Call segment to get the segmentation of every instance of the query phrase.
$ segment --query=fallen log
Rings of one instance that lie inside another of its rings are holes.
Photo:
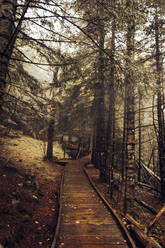
[[[147,228],[148,232],[152,229],[150,228],[154,228],[152,227],[157,223],[155,222],[159,222],[158,221],[165,211],[165,204],[160,210],[155,217],[149,224]]]
[[[137,243],[140,247],[149,248],[162,248],[157,241],[156,241],[151,237],[147,235],[146,231],[146,227],[143,225],[139,223],[131,216],[127,214],[124,217],[126,221],[129,225],[128,227],[131,234],[133,238]]]
[[[157,189],[149,185],[144,183],[138,182],[137,184],[140,186],[145,187],[152,190],[157,192],[160,193],[160,190]]]
[[[162,248],[157,241],[156,241],[151,237],[150,237],[139,229],[138,227],[132,224],[129,227],[131,233],[134,238],[139,245],[140,243],[140,247],[149,248]]]
[[[149,174],[151,176],[156,179],[160,182],[161,180],[161,178],[154,172],[145,165],[144,162],[141,161],[141,165]]]
[[[134,200],[140,205],[151,211],[154,215],[158,213],[157,212],[154,208],[143,201],[141,201],[136,198]]]
[[[141,229],[145,229],[145,226],[136,221],[133,217],[128,214],[126,214],[125,217],[128,223],[129,221],[129,224],[132,224],[136,226]]]

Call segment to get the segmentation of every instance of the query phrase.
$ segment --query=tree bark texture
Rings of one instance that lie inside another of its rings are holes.
[[[138,116],[139,120],[138,119],[139,125],[139,154],[138,169],[138,182],[142,181],[141,180],[141,156],[142,158],[141,154],[142,156],[141,151],[142,147],[141,142],[141,135],[142,137],[141,130],[141,109],[140,111],[141,107],[141,95],[139,91],[139,109],[138,113],[139,111],[138,115],[140,116]]]
[[[134,36],[135,32],[134,13],[134,1],[132,0],[127,0],[127,8],[129,15],[128,13],[127,22],[127,46],[126,67],[125,81],[126,93],[126,111],[127,109],[126,118],[126,123],[127,121],[126,128],[126,161],[127,159],[126,168],[126,189],[125,212],[130,210],[132,207],[133,201],[132,199],[134,195],[135,179],[135,116],[134,107],[135,103],[134,98],[134,74],[133,70],[134,56]]]
[[[47,153],[46,157],[48,160],[52,160],[53,158],[53,148],[54,134],[55,118],[56,115],[57,117],[58,110],[57,105],[55,99],[56,93],[56,89],[55,85],[58,85],[58,77],[57,79],[58,72],[58,68],[54,71],[53,84],[52,92],[51,107],[51,117],[49,122],[48,131],[48,138],[47,149]],[[70,142],[70,141],[71,140],[67,141]],[[70,140],[70,135],[69,138]]]
[[[91,152],[92,150],[91,158],[91,162],[92,164],[96,164],[96,132],[95,128],[96,130],[95,126],[95,124],[93,128],[92,143],[92,147]]]
[[[98,54],[98,66],[97,77],[97,81],[95,85],[95,97],[96,117],[96,145],[95,149],[96,159],[96,165],[100,170],[100,177],[101,181],[106,181],[106,176],[105,157],[105,122],[104,118],[105,113],[104,108],[104,94],[105,96],[104,87],[104,51],[103,53],[104,45],[105,34],[104,27],[104,22],[99,18],[102,18],[104,14],[103,7],[99,5],[98,6],[98,40],[100,48]]]
[[[115,84],[115,62],[114,58],[115,52],[115,30],[116,28],[115,17],[113,17],[112,24],[112,29],[111,48],[110,67],[110,74],[108,91],[109,97],[109,109],[107,126],[106,143],[106,167],[109,171],[109,173],[107,173],[109,176],[108,180],[109,182],[109,189],[110,195],[112,198],[113,190],[113,178],[114,162],[115,142]]]
[[[14,20],[16,11],[17,1],[15,0],[0,0],[0,106],[2,103],[3,97],[5,89],[6,83],[6,75],[7,75],[9,59],[12,51],[13,45],[12,43],[9,47],[8,45],[11,39],[13,33],[14,27]]]
[[[165,132],[164,113],[164,102],[163,83],[163,71],[162,58],[160,48],[160,33],[161,35],[160,25],[158,17],[158,7],[156,4],[155,23],[155,35],[156,55],[155,57],[156,61],[157,81],[158,90],[157,97],[157,106],[158,126],[158,141],[159,161],[160,171],[161,183],[161,197],[165,202]]]
[[[48,132],[48,140],[47,149],[47,153],[46,157],[48,160],[52,160],[53,156],[53,147],[54,131],[54,121],[55,123],[54,119],[51,119],[49,123]]]
[[[126,112],[127,114],[126,107],[127,107],[126,104],[126,88],[125,90],[124,106],[123,126],[122,142],[122,151],[121,164],[121,168],[122,178],[123,182],[125,178],[126,162],[126,124],[127,126],[126,117]]]

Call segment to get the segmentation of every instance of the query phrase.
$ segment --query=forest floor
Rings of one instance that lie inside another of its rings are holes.
[[[110,199],[108,192],[108,184],[104,183],[101,183],[99,179],[99,170],[95,168],[90,164],[88,165],[87,166],[87,172],[92,179],[95,184],[109,202],[112,207],[116,210],[118,214],[123,219],[124,223],[125,221],[122,214],[123,210],[123,201],[119,200],[121,199],[119,195],[119,188],[116,183],[114,189],[113,196],[111,200]],[[163,202],[161,201],[159,196],[150,189],[139,187],[137,186],[135,196],[139,201],[144,202],[158,212],[163,206]],[[154,219],[155,215],[149,210],[144,207],[143,207],[135,202],[134,207],[131,212],[131,216],[141,225],[142,230],[145,230],[145,226],[146,228],[150,222]],[[163,248],[165,248],[165,213],[164,213],[159,220],[153,227],[150,232],[149,236],[153,237]]]
[[[43,247],[45,248],[50,247],[54,233],[58,207],[58,199],[57,194],[60,182],[61,175],[63,168],[62,166],[43,160],[44,155],[45,145],[41,141],[33,139],[27,136],[23,136],[20,132],[11,130],[8,136],[4,134],[6,129],[2,126],[0,126],[0,248],[20,248],[24,247],[29,248]],[[57,143],[55,146],[55,156],[59,158],[64,156],[62,150]]]

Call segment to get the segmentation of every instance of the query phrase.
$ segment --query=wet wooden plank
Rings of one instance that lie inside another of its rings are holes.
[[[77,220],[81,223],[86,223],[93,224],[91,223],[100,224],[116,224],[115,222],[108,212],[104,211],[106,212],[103,214],[102,213],[103,209],[102,208],[102,204],[100,207],[100,204],[83,204],[77,205],[72,203],[70,204],[65,204],[65,206],[63,208],[63,222],[66,223],[71,223],[76,221]]]
[[[101,236],[101,235],[109,237],[117,237],[119,242],[120,242],[123,240],[124,240],[122,235],[119,231],[118,227],[116,225],[108,224],[100,224],[96,223],[92,224],[87,223],[85,224],[78,223],[78,220],[74,222],[76,223],[70,223],[72,224],[67,223],[63,223],[63,224],[60,229],[61,233],[65,233],[68,235],[74,235],[89,236],[87,235],[96,236]]]
[[[74,163],[70,162],[65,171],[63,192],[62,197],[62,213],[61,224],[59,234],[59,239],[57,247],[78,248],[95,248],[99,247],[106,248],[121,248],[126,248],[128,247],[124,238],[116,223],[93,189],[92,189],[77,160],[73,162]]]
[[[96,224],[94,225],[107,224],[116,225],[112,219],[108,218],[97,217],[96,215],[92,213],[88,213],[84,215],[83,217],[81,213],[75,213],[71,215],[69,212],[69,214],[65,214],[63,217],[63,220],[64,224],[67,223],[77,223],[75,222],[83,224],[85,223],[86,224]]]
[[[112,248],[116,247],[117,248],[126,248],[128,247],[125,240],[123,243],[118,242],[118,239],[114,238],[111,238],[103,236],[72,236],[68,237],[65,237],[65,243],[63,242],[64,238],[60,239],[59,242],[59,247],[65,247],[82,248],[80,247],[87,248],[96,248],[101,247]]]
[[[85,204],[89,204],[89,200],[90,202],[90,203],[94,204],[98,201],[95,200],[97,199],[93,197],[93,198],[89,196],[87,196],[87,197],[83,195],[84,196],[78,197],[74,196],[73,198],[68,197],[67,199],[67,203],[73,203],[73,199],[74,201],[74,202],[76,205],[84,203]]]
[[[65,189],[66,187],[67,191],[71,191],[73,194],[73,192],[77,192],[78,193],[79,192],[84,193],[82,192],[86,193],[90,190],[90,186],[81,186],[83,185],[79,186],[73,186],[67,185],[69,186],[65,186],[64,189]]]

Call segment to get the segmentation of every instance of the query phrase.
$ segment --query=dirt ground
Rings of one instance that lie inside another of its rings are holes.
[[[61,174],[63,167],[54,163],[43,161],[44,153],[44,148],[42,142],[22,135],[21,133],[12,130],[8,135],[4,135],[5,128],[1,125],[0,130],[0,248],[23,248],[21,247],[31,248],[41,247],[45,248],[50,247],[54,235],[58,206],[58,197],[57,197]],[[56,157],[64,156],[61,153],[60,147],[56,147]]]
[[[120,216],[121,216],[122,206],[118,192],[118,186],[114,187],[114,189],[113,196],[111,200],[110,199],[108,192],[108,185],[104,183],[101,183],[99,179],[99,170],[95,168],[91,165],[87,166],[87,171],[89,175],[93,180],[96,185],[110,203],[113,208],[115,208],[119,215]],[[154,192],[150,189],[149,189],[142,187],[138,187],[137,185],[136,192],[136,197],[138,200],[143,201],[153,208],[158,212],[163,206],[163,202],[160,201],[159,195]],[[145,229],[152,220],[154,219],[155,215],[150,211],[144,207],[136,203],[134,205],[134,209],[132,210],[132,214],[134,218],[142,227],[142,229]],[[165,247],[165,213],[164,213],[158,222],[155,224],[150,232],[150,236],[154,238],[162,247]]]

